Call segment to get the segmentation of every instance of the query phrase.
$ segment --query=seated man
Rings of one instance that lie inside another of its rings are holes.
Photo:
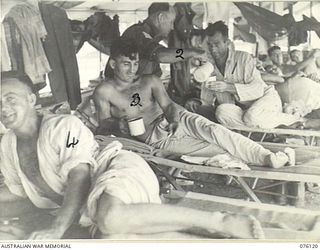
[[[181,207],[160,204],[159,189],[157,178],[144,160],[138,155],[121,149],[121,144],[116,142],[109,145],[99,153],[98,145],[89,129],[77,118],[71,115],[41,115],[36,112],[35,107],[36,99],[29,86],[29,80],[10,77],[1,79],[1,121],[9,130],[2,139],[0,149],[1,169],[6,187],[0,188],[0,205],[1,209],[9,203],[15,201],[30,200],[36,207],[54,212],[55,216],[52,223],[46,223],[48,227],[39,229],[28,228],[29,232],[23,232],[8,226],[0,225],[0,239],[5,229],[9,228],[7,232],[18,234],[20,239],[56,239],[61,238],[69,227],[79,216],[82,209],[88,207],[88,213],[84,213],[81,221],[84,223],[85,214],[89,214],[91,220],[97,224],[101,234],[105,237],[132,235],[143,237],[151,234],[191,230],[196,227],[205,230],[209,233],[219,233],[238,238],[263,238],[263,232],[258,221],[248,216],[227,214],[216,212],[207,212]],[[93,182],[87,205],[85,206],[90,187],[90,174]]]
[[[135,80],[139,62],[139,55],[138,50],[133,42],[122,38],[112,45],[111,49],[110,64],[114,71],[114,77],[98,86],[93,95],[98,114],[100,128],[97,133],[101,133],[118,134],[117,128],[127,126],[127,120],[143,117],[146,132],[135,137],[136,139],[146,143],[157,148],[163,149],[176,154],[185,154],[193,156],[205,156],[210,157],[219,154],[228,153],[235,157],[248,163],[252,163],[258,165],[266,165],[277,168],[282,166],[287,163],[288,158],[282,153],[273,154],[258,144],[247,138],[237,133],[232,132],[220,125],[210,121],[196,114],[190,113],[180,106],[174,103],[168,96],[159,78],[151,75],[147,76],[143,76]],[[124,129],[119,132],[126,133]],[[102,131],[105,129],[109,131]]]
[[[244,126],[266,128],[273,128],[282,125],[289,125],[298,121],[298,117],[282,113],[282,104],[279,95],[272,86],[267,86],[261,78],[259,71],[255,68],[255,64],[251,55],[245,52],[231,50],[228,46],[228,27],[221,21],[209,25],[205,31],[207,36],[208,56],[208,61],[214,65],[214,71],[217,81],[208,82],[205,87],[211,90],[217,98],[218,106],[216,109],[216,118],[221,124],[231,126]]]

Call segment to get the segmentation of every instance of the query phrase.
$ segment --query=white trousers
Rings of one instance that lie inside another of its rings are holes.
[[[274,128],[280,125],[290,125],[300,120],[300,118],[294,115],[286,114],[282,112],[282,105],[281,100],[279,94],[274,90],[272,90],[267,92],[264,96],[260,98],[253,103],[250,108],[244,111],[238,106],[234,104],[227,103],[221,104],[217,107],[216,112],[216,119],[223,125],[239,127],[240,126],[252,127],[265,128]]]

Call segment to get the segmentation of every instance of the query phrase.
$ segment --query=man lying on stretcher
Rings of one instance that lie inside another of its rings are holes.
[[[320,55],[320,50],[318,49],[313,50],[309,57],[304,61],[294,66],[290,65],[283,65],[283,56],[280,47],[274,46],[268,49],[268,54],[272,62],[272,65],[267,65],[261,73],[262,79],[269,85],[274,85],[278,92],[284,105],[284,113],[292,114],[304,117],[301,121],[291,125],[290,127],[301,127],[309,129],[320,129],[320,84],[305,76],[301,76],[298,70],[304,66],[314,62]]]
[[[112,143],[100,150],[91,131],[74,115],[38,114],[35,108],[36,98],[30,87],[30,80],[13,77],[1,78],[1,121],[8,130],[1,140],[0,149],[0,171],[4,177],[4,185],[0,184],[0,205],[1,217],[5,214],[9,204],[14,202],[27,203],[31,201],[33,205],[52,215],[50,221],[43,223],[37,215],[33,217],[37,221],[31,225],[8,225],[4,223],[0,225],[0,240],[24,239],[37,240],[62,238],[65,233],[72,224],[77,223],[79,216],[81,225],[94,225],[99,229],[100,237],[105,238],[152,238],[169,237],[181,238],[191,237],[185,231],[192,232],[196,228],[206,231],[210,238],[217,233],[228,237],[241,238],[263,238],[263,232],[259,222],[252,217],[238,214],[232,214],[217,212],[208,212],[182,207],[162,204],[159,195],[159,186],[156,176],[146,162],[138,155],[128,151],[122,150],[119,142]],[[22,220],[25,216],[22,206],[17,208],[20,212]]]
[[[249,139],[237,133],[235,133],[199,115],[188,112],[183,108],[172,101],[167,94],[161,81],[158,77],[151,75],[140,77],[136,75],[139,63],[139,55],[138,50],[133,41],[127,40],[121,38],[115,42],[111,48],[110,64],[114,72],[114,78],[108,79],[97,87],[93,95],[98,114],[99,122],[98,134],[113,134],[123,136],[130,136],[128,129],[123,129],[128,127],[128,120],[142,118],[145,129],[145,133],[136,134],[132,138],[146,143],[156,148],[162,149],[177,154],[183,154],[191,156],[201,156],[210,157],[220,154],[227,153],[248,163],[276,168],[282,167],[288,162],[288,158],[285,153],[279,152],[275,154]]]

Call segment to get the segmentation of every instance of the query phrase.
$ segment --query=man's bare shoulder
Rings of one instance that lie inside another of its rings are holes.
[[[141,83],[142,83],[151,87],[152,86],[156,86],[161,83],[161,79],[155,75],[144,75],[143,77],[142,75],[140,79]]]
[[[107,80],[101,83],[96,87],[94,91],[93,96],[97,98],[101,96],[103,96],[105,98],[111,96],[113,92],[114,94],[115,89],[113,85],[113,80]]]

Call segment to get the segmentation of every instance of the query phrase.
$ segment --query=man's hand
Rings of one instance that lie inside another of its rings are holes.
[[[171,122],[168,126],[169,136],[170,136],[174,135],[178,128],[179,124],[178,122]]]
[[[189,50],[191,50],[191,55],[194,59],[199,61],[203,63],[207,61],[206,54],[204,50],[197,48],[193,48]]]
[[[1,225],[0,228],[0,240],[10,240],[8,239],[16,240],[20,240],[25,239],[26,235],[26,234],[19,226],[11,225]]]
[[[38,231],[32,232],[28,239],[29,240],[35,240],[52,239],[61,239],[65,231],[60,228],[56,226],[53,226],[53,227],[46,229]]]
[[[236,90],[234,85],[230,83],[227,83],[223,81],[209,81],[211,82],[207,82],[205,86],[209,89],[218,92],[225,92],[236,93]]]
[[[121,133],[125,135],[129,135],[130,133],[127,119],[125,118],[120,118],[119,121],[119,128]]]

